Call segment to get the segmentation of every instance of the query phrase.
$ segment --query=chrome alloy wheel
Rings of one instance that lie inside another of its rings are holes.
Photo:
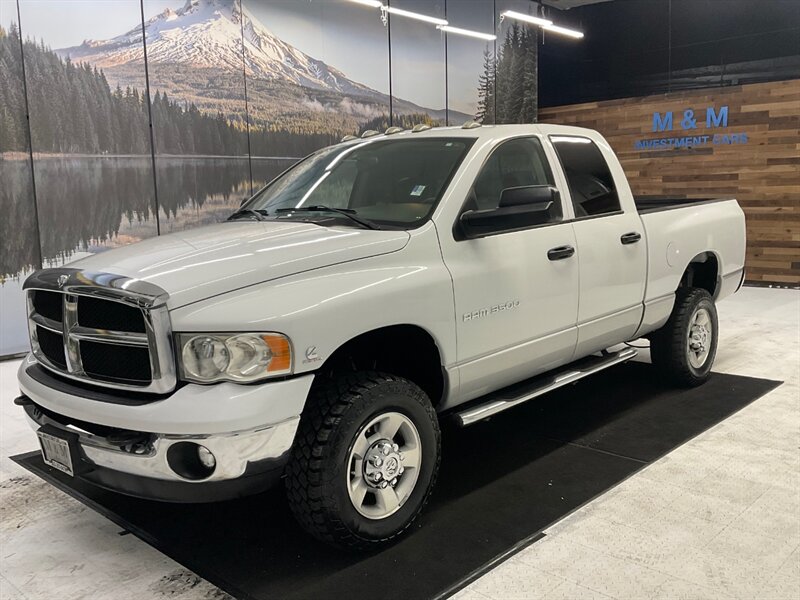
[[[363,516],[370,519],[384,519],[400,509],[412,493],[418,478],[422,457],[420,436],[414,423],[406,415],[396,412],[387,412],[373,418],[359,432],[349,454],[347,482],[349,497],[355,509]]]
[[[692,316],[688,332],[687,341],[687,357],[691,366],[696,369],[702,368],[707,359],[712,346],[713,326],[710,314],[708,310],[704,308],[698,308]]]

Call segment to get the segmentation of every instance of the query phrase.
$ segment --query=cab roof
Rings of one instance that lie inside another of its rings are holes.
[[[357,138],[343,142],[345,144],[376,140],[392,139],[451,138],[461,137],[480,140],[502,139],[524,135],[577,135],[594,138],[600,136],[596,131],[585,128],[553,124],[539,123],[535,124],[516,124],[486,125],[470,128],[458,126],[432,127],[424,131],[414,132],[407,130],[387,135],[382,133],[365,138]]]

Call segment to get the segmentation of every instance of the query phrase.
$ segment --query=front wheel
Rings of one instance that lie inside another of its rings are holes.
[[[336,377],[313,389],[304,412],[287,469],[286,488],[291,508],[299,523],[310,533],[319,539],[337,546],[359,549],[373,547],[396,538],[412,524],[425,504],[435,481],[440,461],[440,435],[437,416],[426,394],[412,382],[396,376],[373,372],[357,372]]]
[[[715,304],[708,291],[698,288],[680,288],[676,294],[675,304],[670,318],[663,327],[650,336],[652,361],[668,382],[684,386],[692,387],[704,383],[709,377],[717,349],[718,331],[718,318]]]

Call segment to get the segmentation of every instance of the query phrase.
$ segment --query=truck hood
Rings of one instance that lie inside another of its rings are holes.
[[[408,242],[410,235],[407,231],[358,229],[349,227],[327,227],[304,222],[234,221],[152,238],[138,243],[97,254],[69,265],[76,268],[117,274],[153,283],[169,293],[168,307],[174,308],[227,292],[302,272],[401,250]]]

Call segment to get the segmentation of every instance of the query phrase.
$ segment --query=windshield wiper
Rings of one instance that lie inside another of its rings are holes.
[[[352,209],[347,209],[335,208],[322,205],[314,205],[314,206],[291,208],[280,208],[276,210],[277,213],[298,212],[332,212],[346,217],[356,223],[368,229],[378,230],[382,228],[376,223],[362,217],[357,216],[356,211]]]
[[[227,220],[230,221],[235,219],[241,216],[246,216],[255,217],[256,220],[261,221],[265,221],[264,214],[254,209],[244,208],[246,209],[241,209],[229,216]]]

